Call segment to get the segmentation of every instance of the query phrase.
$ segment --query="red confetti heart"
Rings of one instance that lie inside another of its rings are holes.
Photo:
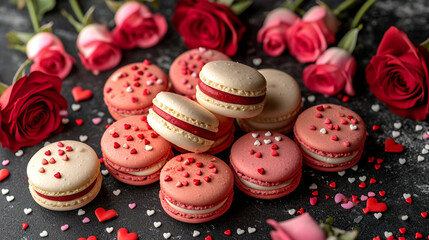
[[[372,128],[373,131],[375,131],[379,129],[381,127],[377,125],[373,125]]]
[[[408,198],[404,200],[409,204],[412,204],[412,198]]]
[[[91,236],[87,238],[80,237],[82,238],[78,238],[78,240],[96,240],[98,239],[94,236]]]
[[[418,239],[422,238],[424,236],[420,233],[418,231],[415,235],[415,238]]]
[[[25,231],[27,229],[29,225],[27,224],[29,223],[22,223],[22,227]]]
[[[117,232],[117,236],[118,240],[136,240],[138,239],[138,235],[137,234],[132,232],[130,234],[126,228],[120,228]]]
[[[365,213],[370,212],[383,212],[387,210],[387,206],[385,203],[379,202],[378,201],[376,198],[370,197],[372,198],[368,198],[366,208],[363,209],[363,210]]]
[[[81,119],[76,119],[75,121],[78,126],[81,126],[83,124],[83,120]]]
[[[376,183],[376,179],[372,178],[370,180],[370,184],[372,184]]]
[[[383,162],[383,159],[379,158],[377,158],[377,163],[380,164]]]
[[[390,138],[385,140],[385,152],[394,152],[398,153],[403,151],[404,149],[403,145],[396,143],[394,139]]]
[[[325,195],[325,199],[329,199],[330,197],[327,195]]]
[[[386,192],[384,191],[379,191],[380,196],[383,196],[381,197],[385,196]]]
[[[93,95],[92,91],[87,89],[85,90],[81,87],[77,86],[79,87],[75,87],[72,89],[72,93],[73,97],[76,102],[79,102],[90,99]]]
[[[406,228],[399,228],[399,232],[402,234],[404,234],[406,232]]]
[[[355,203],[359,203],[358,196],[356,195],[352,195],[352,201]]]
[[[305,212],[303,208],[300,208],[299,211],[296,212],[299,214],[303,214]]]
[[[386,239],[389,240],[394,240],[394,236],[390,236]]]
[[[318,196],[318,191],[317,190],[313,192],[312,193],[313,196]]]
[[[265,170],[264,172],[264,168],[261,168],[256,170],[259,172],[257,173],[264,174]]]
[[[361,182],[359,185],[359,188],[365,188],[366,186],[365,182]]]
[[[427,218],[428,214],[428,212],[421,212],[421,216],[424,218]]]
[[[336,187],[336,183],[334,182],[332,182],[328,185],[332,188],[335,188]]]
[[[398,240],[406,240],[405,237],[398,237]]]
[[[379,236],[377,236],[372,239],[374,240],[381,240]]]
[[[224,234],[228,236],[231,235],[231,230],[229,229],[225,231],[224,230]]]
[[[350,100],[349,96],[343,96],[342,101],[343,103],[344,101],[344,103],[349,101]]]
[[[99,222],[103,222],[119,215],[117,213],[115,210],[111,209],[107,211],[104,208],[100,207],[95,210],[95,214]]]
[[[0,182],[2,181],[9,176],[10,173],[9,170],[5,169],[1,169],[0,172]]]
[[[212,240],[212,238],[209,234],[205,239],[206,240]]]
[[[381,167],[381,165],[377,164],[374,165],[374,166],[376,170],[379,170]]]
[[[375,159],[375,157],[368,157],[368,161],[369,163],[373,163]]]

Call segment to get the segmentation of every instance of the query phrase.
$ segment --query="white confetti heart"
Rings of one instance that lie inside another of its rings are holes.
[[[79,209],[77,214],[79,215],[77,216],[81,216],[85,214],[86,213],[83,209]]]
[[[146,212],[148,216],[151,216],[155,214],[155,211],[153,210],[147,210]]]
[[[257,140],[254,142],[254,146],[260,146],[261,144],[259,140]]]
[[[270,144],[271,142],[271,140],[269,139],[264,139],[264,143],[266,144]]]
[[[344,176],[346,172],[344,171],[340,171],[336,173],[340,176]]]
[[[99,112],[96,114],[100,117],[106,116],[105,115],[105,113],[103,112]]]
[[[402,158],[399,158],[399,163],[402,165],[406,163],[406,159]]]
[[[397,122],[395,123],[394,124],[394,128],[399,129],[402,127],[402,123],[398,122]]]
[[[101,174],[104,176],[105,176],[110,173],[109,172],[109,171],[105,169],[103,170],[101,170]]]
[[[243,229],[239,228],[237,228],[237,234],[240,235],[244,234],[245,232]]]
[[[80,104],[72,104],[71,107],[72,110],[75,111],[79,111],[81,108]]]
[[[350,128],[352,131],[357,130],[357,126],[353,124],[350,124]]]
[[[429,150],[429,144],[426,144],[424,148]]]
[[[423,128],[423,126],[421,125],[416,125],[415,127],[415,131],[421,131]]]
[[[62,118],[61,122],[62,120],[62,124],[66,125],[67,124],[69,123],[70,119],[68,118]]]
[[[262,62],[262,59],[260,58],[254,58],[253,57],[252,62],[255,66],[259,66]]]
[[[1,191],[2,195],[5,195],[9,193],[9,189],[2,189]]]
[[[108,124],[110,124],[114,121],[113,120],[112,118],[108,118],[107,121]]]
[[[88,136],[86,135],[81,135],[80,134],[79,139],[81,142],[86,142],[88,140]]]
[[[273,134],[269,131],[268,130],[265,134],[265,136],[271,136]]]
[[[153,147],[149,145],[145,145],[145,149],[146,151],[150,151],[154,148]]]
[[[119,189],[117,189],[113,191],[113,193],[116,197],[117,196],[121,193],[121,190]]]
[[[43,231],[38,235],[43,238],[48,236],[48,232],[45,230]]]
[[[312,183],[309,187],[310,190],[314,190],[318,188],[318,186],[314,183]]]
[[[15,156],[20,157],[22,156],[24,152],[22,151],[24,150],[19,149],[21,150],[18,150],[15,154]]]
[[[14,200],[14,196],[6,196],[6,200],[9,202],[13,201]]]
[[[24,208],[24,212],[27,216],[28,215],[32,212],[32,209],[30,208]]]
[[[111,233],[113,232],[114,228],[112,227],[107,227],[106,230],[106,232]]]
[[[398,131],[392,131],[392,135],[394,139],[395,138],[399,136],[400,136],[400,132]]]
[[[359,180],[363,182],[368,178],[366,176],[362,176],[358,178],[360,179]]]
[[[200,234],[200,232],[196,230],[194,230],[192,234],[193,237],[198,237]]]
[[[423,156],[419,155],[418,154],[417,161],[420,162],[425,160],[425,158]]]
[[[428,151],[426,148],[423,148],[421,153],[424,154],[428,154],[429,153],[429,149]]]
[[[296,212],[296,210],[294,209],[289,209],[288,211],[289,215],[294,215]]]
[[[257,133],[253,133],[251,134],[253,138],[256,138],[260,135]]]
[[[351,177],[352,178],[348,178],[348,181],[351,183],[355,182],[355,178]]]
[[[403,195],[404,199],[407,199],[411,197],[411,194],[405,193]]]
[[[46,141],[44,144],[44,146],[47,146],[51,144],[49,141]]]
[[[358,169],[358,165],[354,165],[353,167],[350,168],[354,171],[357,171]]]
[[[280,136],[276,136],[275,139],[277,141],[281,141],[282,139],[282,137]]]
[[[327,132],[325,128],[321,128],[323,129],[320,129],[320,133],[325,134],[327,134]]]
[[[380,105],[378,104],[373,104],[371,107],[371,108],[374,112],[378,112],[380,109]]]
[[[382,217],[382,213],[374,213],[374,216],[376,219],[380,219]]]
[[[402,215],[401,218],[402,221],[404,221],[408,220],[408,215]]]
[[[167,232],[169,233],[163,233],[163,237],[166,239],[169,239],[171,237],[171,233]]]
[[[154,222],[154,226],[157,228],[159,228],[160,227],[162,223],[160,222]]]
[[[392,232],[385,231],[384,234],[385,237],[388,238],[393,235]]]
[[[251,234],[255,232],[256,232],[256,228],[250,227],[248,227],[248,233]]]
[[[313,103],[316,99],[317,98],[313,95],[311,95],[307,97],[307,100],[311,103]]]

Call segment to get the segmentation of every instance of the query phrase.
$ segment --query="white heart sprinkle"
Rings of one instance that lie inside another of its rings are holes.
[[[2,195],[5,195],[9,193],[9,189],[2,189],[1,191]]]
[[[351,177],[352,178],[348,178],[348,181],[351,183],[355,182],[355,178]]]
[[[256,232],[256,228],[250,227],[248,227],[248,233],[251,234],[255,232]]]
[[[420,162],[425,160],[425,158],[423,156],[419,155],[418,154],[417,161]]]
[[[380,219],[382,217],[382,213],[374,213],[374,216],[376,219]]]
[[[116,197],[117,196],[121,193],[121,190],[119,189],[117,189],[113,191],[113,193]]]
[[[79,111],[81,108],[80,104],[72,104],[71,107],[72,110],[75,111]]]
[[[395,138],[399,136],[400,136],[400,132],[398,131],[392,131],[392,135],[394,139]]]
[[[109,172],[107,169],[106,169],[102,170],[101,169],[101,173],[104,177],[105,176],[110,173]]]
[[[171,237],[171,233],[167,232],[169,233],[163,233],[163,237],[166,239],[169,239]]]
[[[368,178],[366,176],[362,176],[358,178],[360,179],[359,180],[363,182]]]
[[[399,163],[402,165],[406,163],[406,159],[402,158],[399,158]]]
[[[422,150],[422,154],[428,154],[429,152],[429,150],[428,150],[424,148]]]
[[[114,228],[112,227],[107,227],[106,230],[106,232],[110,233],[113,232]]]
[[[32,209],[30,208],[24,208],[24,212],[27,216],[28,215],[32,212]]]
[[[20,157],[22,156],[24,152],[22,151],[24,150],[19,149],[21,150],[18,150],[15,154],[15,156]]]
[[[384,234],[385,237],[388,238],[393,235],[392,232],[385,231]]]
[[[275,139],[277,141],[281,141],[282,140],[281,136],[276,136]]]
[[[153,147],[149,145],[145,145],[145,149],[146,151],[150,151],[154,148]]]
[[[288,211],[289,215],[294,215],[296,212],[296,210],[294,209],[289,209]]]
[[[424,148],[429,150],[429,144],[426,144]]]
[[[271,136],[273,134],[269,131],[268,130],[265,134],[265,136]]]
[[[243,229],[239,228],[237,228],[237,234],[240,235],[244,234],[245,232]]]
[[[160,222],[154,222],[154,226],[157,228],[159,228],[160,227],[162,223]]]
[[[110,124],[114,121],[113,120],[112,118],[108,118],[107,121],[108,124]]]
[[[406,221],[408,219],[408,215],[402,215],[401,218],[401,220]]]
[[[260,135],[257,133],[253,133],[251,134],[253,138],[256,138]]]
[[[316,99],[317,98],[313,95],[311,95],[307,97],[307,100],[311,103],[313,103]]]
[[[62,124],[66,125],[67,124],[68,124],[70,120],[68,119],[70,118],[62,118]]]
[[[155,214],[155,211],[153,210],[147,210],[146,212],[148,216],[151,216]]]
[[[358,165],[354,165],[353,167],[350,168],[354,171],[357,171],[358,169]]]
[[[357,130],[357,126],[353,124],[350,124],[350,128],[352,131]]]
[[[83,209],[79,209],[77,215],[80,216],[84,215],[86,213]]]
[[[126,89],[126,92],[133,92],[133,90],[129,85]]]
[[[415,131],[421,131],[423,128],[423,126],[421,125],[416,125],[415,127]]]
[[[43,238],[48,236],[48,232],[45,230],[43,231],[38,235]]]
[[[378,112],[380,109],[380,105],[379,104],[375,104],[371,106],[371,108],[374,112]]]
[[[398,122],[397,122],[395,123],[394,124],[394,128],[399,129],[402,127],[402,123]]]
[[[9,202],[13,201],[14,200],[14,196],[6,196],[6,200]]]
[[[255,66],[259,66],[262,62],[262,59],[260,58],[254,58],[253,57],[252,62]]]
[[[257,140],[254,142],[254,146],[260,146],[261,144],[259,140]]]
[[[310,190],[314,190],[318,188],[318,186],[314,183],[312,183],[309,187]]]
[[[340,176],[344,176],[346,172],[344,171],[340,171],[336,173]]]
[[[79,138],[80,141],[83,142],[87,141],[88,140],[88,136],[86,135],[80,135]]]
[[[271,140],[269,139],[264,139],[264,143],[266,144],[270,144],[271,142]]]
[[[404,199],[407,199],[411,197],[411,194],[405,193],[403,195]]]
[[[325,128],[321,128],[323,129],[320,129],[320,133],[324,134],[328,133],[327,132]]]
[[[196,230],[194,230],[192,234],[193,237],[198,237],[200,234],[200,232]]]

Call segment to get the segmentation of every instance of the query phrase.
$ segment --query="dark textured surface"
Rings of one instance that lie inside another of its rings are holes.
[[[253,199],[236,190],[232,207],[225,215],[213,221],[202,224],[187,224],[176,221],[163,212],[158,198],[159,184],[141,187],[128,186],[119,182],[109,175],[104,178],[101,192],[95,200],[83,208],[87,214],[78,217],[77,211],[55,212],[41,208],[31,199],[26,178],[26,164],[31,157],[46,141],[32,147],[23,148],[24,156],[17,157],[7,149],[0,149],[0,160],[9,159],[10,165],[0,167],[10,169],[11,175],[0,183],[0,189],[9,189],[8,195],[13,195],[15,200],[7,203],[5,195],[0,195],[0,233],[2,239],[40,239],[39,235],[44,229],[49,233],[48,239],[73,239],[94,235],[101,239],[115,239],[117,230],[122,227],[138,234],[141,239],[163,239],[163,233],[171,233],[171,239],[192,239],[193,230],[201,231],[200,240],[210,235],[215,239],[268,239],[271,227],[264,222],[268,218],[283,220],[291,218],[287,210],[304,208],[318,221],[332,215],[335,219],[335,226],[346,229],[359,228],[361,232],[359,239],[371,239],[378,235],[383,239],[391,232],[395,237],[403,236],[414,239],[415,233],[420,231],[427,240],[429,233],[429,218],[421,218],[420,212],[429,211],[429,156],[420,153],[428,141],[422,139],[423,133],[429,129],[429,123],[400,118],[392,113],[370,93],[364,79],[364,67],[375,52],[384,32],[392,24],[408,33],[413,43],[417,44],[425,40],[429,32],[428,18],[429,8],[426,0],[402,0],[380,1],[368,13],[364,20],[367,24],[362,32],[356,52],[359,64],[358,73],[355,79],[357,95],[344,105],[359,113],[366,123],[369,133],[364,154],[356,170],[347,170],[344,176],[334,173],[325,173],[314,171],[305,166],[302,181],[296,191],[283,198],[269,201]],[[69,77],[64,80],[62,94],[69,100],[69,106],[74,103],[70,91],[75,85],[94,91],[94,96],[91,100],[80,103],[82,110],[75,112],[69,108],[70,122],[62,132],[45,140],[51,142],[68,139],[78,140],[80,135],[88,135],[88,143],[101,156],[99,143],[109,116],[102,99],[102,86],[112,70],[94,76],[86,71],[78,60]],[[257,30],[261,25],[266,11],[280,5],[282,1],[256,1],[254,5],[241,16],[248,28],[237,55],[232,59],[259,68],[275,68],[288,72],[299,81],[305,98],[311,95],[317,96],[315,103],[305,102],[305,106],[328,102],[342,104],[338,98],[309,93],[302,84],[301,75],[303,67],[286,52],[280,57],[268,57],[255,40]],[[6,49],[5,33],[13,29],[20,31],[32,31],[26,11],[18,11],[9,3],[3,0],[0,6],[0,30],[2,37],[0,44],[0,81],[10,83],[16,69],[25,59],[24,54]],[[186,49],[169,21],[169,30],[164,40],[153,48],[125,51],[120,66],[147,58],[167,71],[173,59]],[[366,202],[360,203],[348,211],[335,204],[333,197],[339,192],[347,196],[367,194],[374,191],[378,200],[387,203],[388,209],[379,220],[371,213],[365,215],[362,211]],[[59,14],[59,9],[68,8],[66,1],[58,1],[57,9],[47,15],[43,22],[55,20],[54,31],[62,40],[67,50],[77,59],[75,44],[77,35],[74,30]],[[401,132],[395,140],[405,146],[405,152],[398,154],[384,152],[384,140],[392,136],[393,130]],[[93,210],[99,207],[116,210],[120,214],[117,218],[101,223],[97,221]],[[114,16],[101,1],[96,1],[97,9],[94,17],[100,22],[108,23]],[[173,3],[162,1],[160,10],[169,20],[173,11]],[[318,186],[318,203],[313,207],[308,201],[313,191],[308,188],[314,183]],[[371,156],[384,159],[379,171],[374,168],[374,164],[366,160]],[[90,121],[100,113],[104,113],[102,124],[96,126]],[[405,202],[403,193],[410,193],[414,201],[411,205]],[[364,175],[367,187],[362,189],[357,186]],[[380,112],[371,111],[372,104],[380,104]],[[73,121],[80,118],[84,120],[83,126],[77,126]],[[381,125],[381,129],[375,132],[370,129],[373,124]],[[59,228],[66,223],[71,226],[64,233]],[[256,232],[252,234],[247,233],[248,226],[256,228]],[[218,156],[227,161],[228,150]],[[262,63],[258,66],[253,64],[253,59],[261,59]],[[155,210],[156,214],[149,216],[145,213],[149,209]],[[395,122],[403,123],[401,129],[394,129]],[[24,208],[32,208],[32,214],[24,214]],[[136,203],[137,207],[133,210],[128,207],[128,203]],[[404,226],[408,232],[401,234],[397,230]],[[232,231],[231,237],[223,234],[227,228]],[[81,222],[87,216],[92,222],[85,224]],[[23,222],[30,224],[26,231],[21,226]],[[375,178],[377,183],[369,185],[369,178]],[[329,188],[330,182],[336,182],[337,188]],[[418,155],[425,157],[425,161],[417,162]],[[400,165],[398,158],[404,158],[407,163]],[[155,228],[153,222],[162,222],[161,227]],[[114,227],[112,234],[105,231],[107,227]],[[236,234],[238,228],[245,230],[243,235]],[[416,125],[423,125],[423,130],[415,131]],[[115,196],[112,191],[121,189],[120,195]],[[85,10],[91,2],[82,1]],[[386,191],[385,197],[381,197],[377,192]],[[409,216],[407,221],[400,220],[403,215]],[[354,222],[360,216],[364,218],[358,223]],[[243,132],[237,131],[236,138]],[[352,184],[350,178],[356,178]],[[331,197],[326,200],[325,195]]]

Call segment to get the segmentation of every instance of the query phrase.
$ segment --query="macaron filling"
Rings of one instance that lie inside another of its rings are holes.
[[[238,104],[249,105],[258,104],[264,101],[265,97],[265,94],[260,96],[248,97],[241,96],[230,94],[214,88],[199,80],[198,82],[198,86],[201,92],[210,97],[221,101],[229,103]]]
[[[333,164],[339,164],[350,161],[351,160],[359,154],[359,151],[352,152],[350,155],[342,157],[328,157],[320,155],[311,151],[304,146],[305,145],[300,144],[301,148],[306,154],[315,159],[326,163]]]
[[[141,171],[134,171],[124,172],[122,173],[126,173],[137,176],[145,176],[150,175],[160,170],[165,163],[166,161],[166,159],[155,164],[149,168],[146,169]],[[122,172],[121,170],[120,172]]]
[[[265,191],[270,191],[280,189],[285,187],[289,185],[293,181],[291,180],[286,182],[278,185],[270,186],[262,186],[248,181],[240,177],[239,176],[239,180],[246,186],[253,189]]]
[[[97,178],[95,178],[95,179],[91,184],[91,185],[84,189],[84,190],[77,193],[71,195],[61,196],[53,196],[45,195],[36,191],[33,187],[33,189],[39,196],[45,199],[53,201],[70,201],[81,197],[85,195],[92,190],[93,187],[95,186]]]
[[[205,214],[213,212],[219,209],[227,202],[228,198],[227,196],[227,198],[218,204],[210,208],[198,210],[188,209],[182,208],[177,206],[173,204],[166,198],[165,199],[169,206],[178,211],[188,214],[196,215],[197,214]]]
[[[165,120],[170,123],[188,132],[200,137],[210,140],[214,140],[216,136],[216,133],[196,126],[190,124],[186,122],[172,116],[164,111],[154,104],[152,108],[153,110],[157,115]]]

